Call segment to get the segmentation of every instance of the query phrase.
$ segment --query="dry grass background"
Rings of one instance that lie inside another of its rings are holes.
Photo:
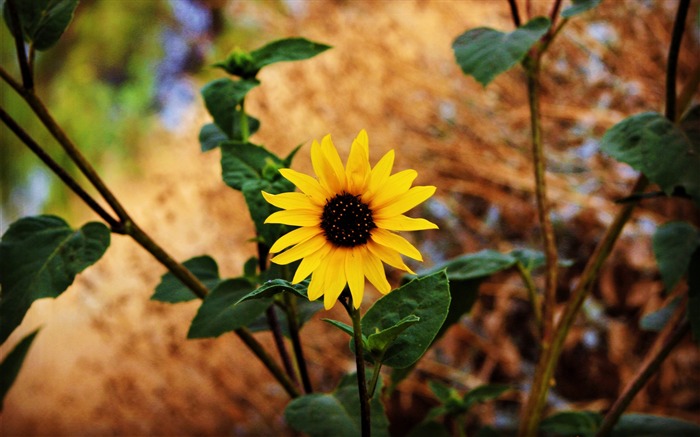
[[[284,155],[296,145],[331,133],[343,156],[359,129],[368,129],[373,162],[391,148],[397,151],[396,169],[417,168],[419,184],[436,184],[436,198],[420,212],[438,222],[442,230],[420,233],[427,266],[458,254],[489,248],[537,247],[539,241],[528,151],[528,114],[523,73],[518,68],[503,75],[485,89],[459,71],[450,48],[452,40],[466,29],[481,26],[512,29],[506,1],[304,1],[302,14],[276,12],[263,2],[231,2],[224,11],[230,20],[251,20],[261,27],[260,44],[277,37],[300,35],[335,46],[316,59],[266,68],[247,100],[249,111],[263,122],[255,140]],[[36,326],[43,325],[0,417],[2,435],[290,435],[281,417],[287,396],[231,333],[214,340],[186,341],[186,330],[198,304],[167,305],[148,300],[164,269],[125,237],[116,236],[105,258],[82,274],[68,291],[56,300],[36,302],[9,344]],[[625,116],[645,110],[663,111],[665,59],[676,2],[607,1],[597,10],[572,21],[552,48],[544,67],[542,106],[545,139],[549,156],[549,184],[561,255],[573,261],[560,280],[560,294],[563,301],[597,240],[617,209],[612,200],[625,195],[635,175],[626,167],[596,153],[594,139]],[[157,132],[143,143],[163,145],[142,150],[136,175],[107,172],[107,179],[138,222],[178,260],[206,253],[218,260],[223,276],[236,275],[255,248],[246,240],[253,232],[241,197],[220,182],[218,152],[199,153],[197,130],[208,119],[199,106],[181,136]],[[646,201],[626,229],[604,269],[585,316],[573,330],[561,360],[554,397],[556,408],[606,408],[633,374],[654,336],[636,328],[640,317],[666,301],[648,240],[655,224],[677,217],[699,221],[689,206],[675,200]],[[390,401],[390,414],[400,423],[393,430],[399,436],[435,402],[423,382],[431,377],[464,389],[488,381],[509,382],[523,389],[531,376],[535,354],[532,323],[522,286],[516,276],[502,273],[485,283],[471,317],[450,330]],[[631,407],[635,411],[668,414],[700,423],[700,353],[688,338],[677,349]],[[315,319],[302,332],[315,388],[329,391],[343,373],[353,369],[345,335]],[[697,23],[689,25],[679,68],[680,84],[690,73],[699,51]],[[516,392],[499,405],[499,420],[512,420],[520,397]],[[307,146],[293,164],[299,170],[310,169]],[[493,421],[497,410],[487,406],[478,410],[478,420]],[[534,2],[533,14],[546,13],[549,2]],[[337,309],[320,316],[345,320]]]

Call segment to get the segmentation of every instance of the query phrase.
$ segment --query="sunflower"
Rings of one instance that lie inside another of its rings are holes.
[[[394,159],[394,150],[388,151],[372,169],[369,162],[368,135],[363,129],[352,144],[346,166],[342,164],[340,157],[328,134],[320,143],[314,141],[311,148],[312,165],[317,178],[289,169],[279,169],[280,173],[301,191],[278,194],[262,193],[267,202],[282,209],[270,215],[264,222],[298,226],[298,228],[280,237],[270,249],[271,254],[279,253],[270,261],[283,265],[302,259],[292,281],[297,284],[312,275],[308,290],[309,300],[315,300],[324,294],[324,307],[331,309],[344,289],[348,284],[355,308],[359,308],[364,292],[365,276],[383,295],[391,291],[382,262],[413,274],[400,255],[422,261],[422,255],[413,245],[392,231],[409,231],[436,229],[436,225],[425,219],[408,217],[403,214],[432,196],[437,188],[433,186],[411,186],[418,173],[410,168],[391,175]]]

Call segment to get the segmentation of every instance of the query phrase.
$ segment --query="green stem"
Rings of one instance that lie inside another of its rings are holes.
[[[15,41],[16,51],[23,82],[23,87],[27,90],[32,90],[34,87],[33,78],[24,44],[24,40],[21,22],[15,4],[15,0],[8,0],[6,3],[8,13],[11,21],[14,25],[14,34],[13,36]]]
[[[245,102],[245,98],[242,98],[240,105],[240,116],[241,138],[244,143],[248,141],[250,135],[248,122],[248,118],[244,108]]]
[[[355,309],[353,303],[351,296],[346,300],[341,300],[352,320],[353,334],[355,349],[358,391],[360,401],[361,427],[361,437],[370,437],[371,433],[370,412],[370,399],[367,387],[365,366],[364,359],[363,344],[361,322],[361,314],[359,309]]]
[[[382,362],[380,361],[379,360],[375,366],[374,365],[372,377],[369,386],[369,397],[371,400],[374,396],[378,382],[381,371],[382,366]]]
[[[529,299],[532,307],[536,323],[541,334],[542,331],[542,312],[541,301],[538,295],[536,286],[529,271],[524,266],[520,261],[515,265],[527,290]]]
[[[313,392],[313,390],[308,372],[305,358],[299,332],[300,331],[298,318],[297,305],[297,297],[288,293],[284,293],[284,300],[288,323],[288,327],[297,364],[305,393],[309,394]]]

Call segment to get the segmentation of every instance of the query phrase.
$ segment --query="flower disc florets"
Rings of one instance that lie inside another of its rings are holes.
[[[320,226],[323,230],[326,237],[333,245],[344,247],[354,247],[366,243],[370,237],[372,229],[377,228],[373,220],[372,212],[368,205],[362,202],[359,196],[352,195],[344,192],[333,197],[325,204],[321,218]]]

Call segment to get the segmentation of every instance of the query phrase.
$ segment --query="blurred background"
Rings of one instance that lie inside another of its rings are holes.
[[[305,143],[293,167],[309,171],[309,142],[330,132],[343,158],[359,129],[368,130],[372,163],[392,148],[397,152],[395,169],[416,168],[420,185],[435,184],[439,191],[418,213],[439,224],[440,230],[411,234],[427,260],[418,269],[479,249],[539,248],[529,143],[529,122],[524,73],[517,67],[484,88],[459,70],[451,50],[452,41],[466,30],[483,25],[510,32],[512,25],[507,1],[185,0],[82,0],[70,28],[55,48],[37,56],[37,90],[61,125],[94,164],[137,222],[179,261],[207,253],[218,261],[223,277],[237,275],[256,248],[248,240],[254,233],[242,197],[221,182],[218,150],[201,154],[197,137],[201,126],[209,121],[198,89],[225,73],[210,66],[237,47],[248,51],[280,37],[301,36],[335,47],[311,60],[265,67],[246,101],[247,111],[261,120],[261,130],[251,139],[282,155]],[[0,421],[2,435],[289,435],[281,414],[288,398],[232,333],[213,340],[185,340],[197,303],[170,305],[148,300],[165,269],[128,238],[116,235],[104,259],[86,270],[60,298],[35,302],[21,326],[0,349],[2,356],[27,332],[44,325],[6,402]],[[633,170],[598,153],[598,141],[606,129],[627,116],[644,111],[663,111],[666,58],[677,0],[609,1],[571,21],[550,49],[543,65],[542,108],[550,193],[560,254],[571,263],[561,273],[559,291],[563,303],[596,243],[618,209],[613,200],[626,196],[636,175]],[[658,199],[644,202],[626,228],[566,344],[551,397],[554,409],[606,409],[633,374],[656,334],[638,329],[641,317],[661,307],[674,296],[664,293],[649,241],[657,225],[678,218],[700,223],[689,201]],[[483,283],[473,312],[445,336],[395,392],[388,405],[393,435],[402,435],[437,403],[424,383],[433,378],[463,390],[488,382],[505,382],[527,391],[536,358],[535,330],[526,293],[517,274],[503,273]],[[75,227],[96,219],[4,126],[0,126],[1,231],[19,217],[43,213],[62,215]],[[675,351],[633,403],[632,411],[670,415],[700,423],[700,352],[688,338]],[[322,317],[346,320],[338,308],[316,316],[302,331],[315,389],[328,391],[354,366],[345,335],[317,320]],[[5,83],[0,85],[0,102],[57,160],[78,175],[47,132]],[[679,60],[679,89],[688,80],[700,54],[698,3],[693,1]],[[513,392],[501,401],[478,409],[469,426],[490,423],[507,428],[515,424],[521,394]],[[1,64],[17,75],[13,42],[5,25],[0,32]],[[549,14],[550,1],[531,1],[531,16]],[[378,296],[370,291],[366,306]],[[399,274],[388,271],[395,285]]]

